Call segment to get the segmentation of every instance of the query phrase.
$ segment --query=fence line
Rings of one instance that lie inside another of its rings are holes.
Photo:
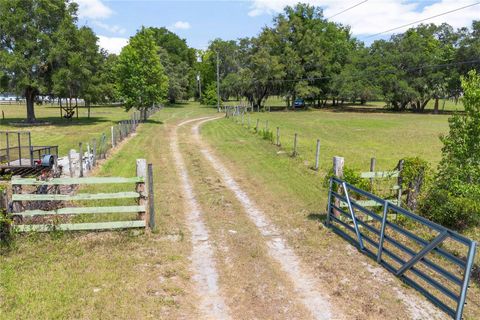
[[[251,129],[250,122],[250,115],[249,111],[250,107],[240,106],[226,106],[225,109],[225,117],[231,119],[236,123],[242,125],[240,126],[245,127],[245,115],[247,119],[247,129]],[[260,129],[261,127],[261,121],[257,117],[255,126],[253,129],[254,133],[260,134],[264,139],[272,141],[270,142],[280,148],[282,143],[280,143],[281,137],[280,133],[281,131],[280,127],[276,127],[276,133],[275,138],[273,131],[269,128],[273,127],[269,120],[265,120],[264,129]],[[320,165],[320,139],[317,139],[315,157],[313,162],[314,164],[311,168],[312,170],[319,171]],[[295,157],[299,156],[299,137],[298,133],[295,133],[292,138],[293,143],[293,147],[291,152],[291,156]],[[285,141],[285,137],[283,140]]]
[[[162,106],[157,106],[146,110],[133,112],[128,120],[121,120],[115,125],[110,127],[110,139],[108,139],[106,133],[102,132],[99,137],[94,138],[86,143],[79,143],[79,152],[77,153],[70,150],[68,155],[61,162],[65,172],[71,177],[80,176],[78,177],[83,177],[84,173],[93,169],[97,164],[98,160],[106,159],[108,152],[119,144],[135,132],[140,124],[145,122],[158,111],[162,109]],[[86,153],[84,151],[86,146]]]

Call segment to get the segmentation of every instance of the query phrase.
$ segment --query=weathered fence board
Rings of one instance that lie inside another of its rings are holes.
[[[399,171],[386,171],[384,172],[361,172],[360,177],[363,178],[397,178],[399,175]]]
[[[32,178],[18,178],[12,179],[12,185],[69,185],[92,184],[120,184],[135,183],[144,182],[144,177],[133,177],[129,178],[119,177],[85,177],[83,178],[57,178],[49,180],[43,181]]]
[[[113,213],[128,213],[145,212],[146,209],[145,206],[114,206],[110,207],[80,207],[62,208],[54,210],[47,211],[41,210],[27,210],[23,212],[15,214],[16,215],[27,217],[28,216],[56,215],[63,215],[90,214]]]
[[[117,193],[109,193],[87,194],[66,195],[58,194],[12,194],[12,201],[69,201],[92,200],[99,200],[118,199],[137,198],[141,195],[137,192],[119,192]]]
[[[147,226],[144,220],[134,220],[132,221],[122,221],[108,222],[86,223],[59,224],[55,225],[49,224],[42,224],[20,225],[15,225],[13,228],[18,232],[49,232],[54,230],[69,231],[86,231],[90,230],[113,229],[140,228]]]
[[[153,172],[152,165],[148,164],[148,173],[146,159],[137,159],[137,176],[128,178],[122,177],[102,177],[60,178],[47,180],[25,179],[16,176],[12,178],[12,211],[10,215],[25,218],[40,216],[46,217],[43,224],[13,224],[13,229],[19,232],[27,232],[31,231],[44,232],[56,230],[96,230],[146,227],[155,228],[155,215],[153,197]],[[92,194],[88,193],[72,194],[47,194],[47,188],[28,188],[37,190],[33,192],[46,192],[44,193],[26,193],[22,186],[55,186],[54,190],[64,190],[56,186],[65,185],[116,184],[134,184],[136,191],[127,191],[112,193],[102,193]],[[66,207],[50,210],[23,210],[27,207],[24,202],[47,201],[74,201],[97,200],[110,200],[113,199],[136,199],[138,205],[81,207]],[[137,220],[131,221],[112,221],[89,223],[67,223],[59,224],[53,221],[49,224],[44,222],[49,220],[48,216],[60,216],[88,214],[112,214],[114,213],[137,213]],[[147,177],[148,179],[148,193],[147,190]]]

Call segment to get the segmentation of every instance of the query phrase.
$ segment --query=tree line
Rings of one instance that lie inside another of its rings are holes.
[[[86,105],[104,102],[123,102],[127,109],[135,107],[141,110],[167,100],[173,103],[179,99],[187,99],[195,94],[195,76],[196,50],[187,46],[186,41],[165,28],[141,28],[119,55],[110,54],[99,47],[97,35],[88,26],[78,26],[78,4],[68,0],[0,0],[0,91],[13,92],[26,98],[27,122],[35,122],[35,103],[43,96],[65,100],[71,106],[72,100],[83,99]]]
[[[220,39],[214,39],[206,50],[197,50],[188,46],[185,40],[165,28],[141,27],[118,56],[100,49],[96,34],[87,26],[78,26],[77,4],[68,0],[0,0],[0,90],[14,92],[26,98],[27,121],[35,121],[34,105],[39,96],[66,98],[68,102],[81,97],[87,104],[103,102],[123,102],[127,109],[134,107],[143,110],[161,102],[174,102],[195,98],[206,104],[217,105],[217,62],[219,67],[220,99],[225,101],[231,98],[245,99],[254,107],[261,108],[267,98],[274,95],[284,97],[288,106],[293,106],[295,98],[302,98],[315,107],[323,107],[330,103],[334,106],[346,102],[363,104],[370,100],[383,100],[395,111],[412,110],[418,112],[424,111],[429,101],[434,100],[437,111],[440,97],[458,99],[462,94],[460,78],[472,69],[480,69],[480,21],[474,21],[471,27],[456,29],[447,24],[418,26],[384,40],[378,40],[367,46],[352,35],[349,27],[327,20],[321,8],[304,4],[288,6],[274,18],[271,27],[264,27],[257,36],[228,41]]]
[[[460,77],[472,69],[480,69],[480,21],[473,21],[472,26],[456,30],[448,24],[423,24],[391,37],[387,40],[378,40],[367,46],[352,35],[349,27],[325,19],[321,8],[304,4],[298,4],[292,7],[286,7],[283,12],[274,18],[272,27],[264,27],[258,36],[234,41],[214,40],[203,54],[199,69],[208,92],[214,90],[216,52],[220,57],[221,98],[225,101],[231,97],[244,97],[253,107],[262,107],[266,98],[273,95],[286,97],[287,105],[291,106],[296,98],[303,98],[316,107],[326,106],[327,101],[335,106],[347,102],[363,104],[370,100],[384,100],[393,110],[402,111],[408,109],[419,112],[423,111],[429,101],[434,100],[437,111],[440,98],[458,99],[462,93]]]

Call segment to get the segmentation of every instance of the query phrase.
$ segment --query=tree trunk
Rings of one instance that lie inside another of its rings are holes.
[[[89,101],[84,102],[86,103],[88,112],[88,118],[90,119],[91,110],[91,106]]]
[[[427,105],[430,100],[431,99],[426,99],[426,100],[422,102],[421,107],[421,111],[422,113],[425,109]]]
[[[35,112],[34,107],[34,102],[36,94],[36,90],[35,89],[31,87],[27,87],[25,90],[26,105],[27,111],[27,121],[28,123],[32,123],[36,122]]]
[[[418,203],[418,197],[421,191],[423,185],[424,177],[424,170],[420,170],[418,173],[414,178],[409,184],[409,188],[407,194],[407,206],[410,210],[414,211],[417,209]]]
[[[434,114],[438,114],[439,108],[439,98],[437,97],[435,97],[434,112]]]

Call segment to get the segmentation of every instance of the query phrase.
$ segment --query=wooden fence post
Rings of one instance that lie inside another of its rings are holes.
[[[96,165],[97,151],[97,143],[96,139],[93,139],[93,151],[92,166],[94,167]]]
[[[137,177],[143,178],[143,182],[138,182],[136,185],[136,190],[139,194],[138,204],[145,207],[147,211],[148,211],[148,202],[147,204],[148,199],[146,186],[147,172],[147,164],[146,159],[136,159],[136,173]],[[147,227],[149,222],[148,217],[148,212],[139,212],[137,219],[144,220]]]
[[[250,125],[250,114],[248,114],[248,120],[247,118],[248,124],[248,128],[249,130],[251,126]]]
[[[280,129],[279,127],[275,128],[277,129],[276,132],[276,145],[279,146],[280,146]]]
[[[315,171],[318,171],[319,169],[319,165],[320,149],[320,141],[321,140],[317,139],[316,147],[315,164],[315,168],[314,166]]]
[[[259,119],[257,119],[256,125],[255,132],[258,133],[259,123]]]
[[[113,149],[115,146],[115,139],[114,128],[115,127],[111,126],[111,144]]]
[[[0,212],[2,209],[6,212],[8,212],[8,200],[7,191],[5,190],[3,190],[0,195]]]
[[[22,203],[19,201],[14,201],[12,207],[12,213],[16,213],[21,212],[22,208]],[[18,185],[12,184],[12,194],[22,194],[22,185]],[[12,176],[12,181],[16,179],[20,179],[22,177],[18,175],[14,176]],[[22,219],[21,216],[20,219]]]
[[[297,146],[298,134],[296,133],[294,134],[294,138],[293,151],[292,156],[295,157],[297,156]]]
[[[370,172],[375,172],[376,162],[376,158],[374,157],[372,157],[370,163]],[[371,190],[369,191],[373,191],[374,183],[374,178],[372,178],[374,177],[370,178],[370,188]]]
[[[155,215],[154,196],[153,175],[153,168],[152,164],[148,164],[148,201],[149,209],[148,207],[149,226],[150,230],[154,230],[155,228]]]
[[[82,142],[80,142],[79,145],[79,158],[80,172],[79,177],[83,177],[84,174],[83,169],[83,151]]]
[[[268,128],[269,122],[270,121],[266,120],[265,127],[265,132],[268,132],[270,130]]]
[[[71,155],[71,151],[70,149],[67,156],[68,156],[69,169],[70,177],[73,178],[74,174],[73,162],[72,159]]]
[[[339,179],[343,179],[344,158],[342,157],[335,156],[333,159],[333,170],[334,176],[338,178]],[[335,200],[335,206],[340,209],[340,201],[337,197]],[[339,217],[340,216],[340,212],[334,208],[333,212],[335,217]],[[342,189],[341,185],[338,185],[336,192],[341,195]]]

